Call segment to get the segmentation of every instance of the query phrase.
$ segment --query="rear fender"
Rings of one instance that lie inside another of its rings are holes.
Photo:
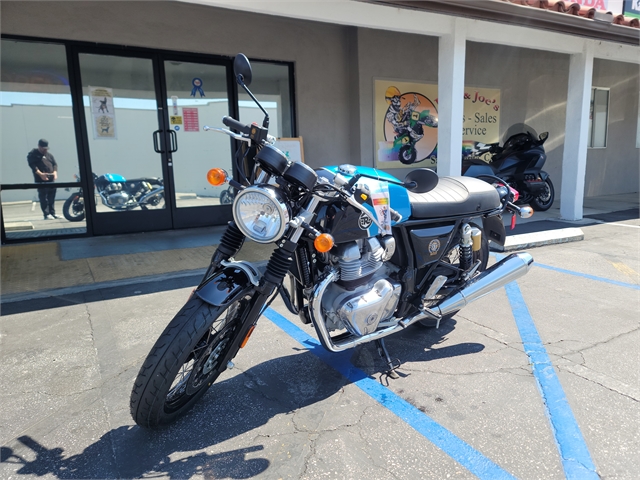
[[[500,246],[504,246],[506,238],[506,232],[503,221],[501,215],[492,216],[483,218],[483,228],[488,240],[490,240],[500,245]]]
[[[235,261],[222,261],[222,268],[217,271],[210,277],[200,284],[194,293],[202,300],[207,303],[216,306],[226,306],[251,292],[259,283],[260,273],[249,262]]]

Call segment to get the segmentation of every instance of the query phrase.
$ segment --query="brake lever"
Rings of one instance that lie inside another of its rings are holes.
[[[203,128],[204,131],[213,131],[226,134],[227,135],[239,141],[243,141],[249,143],[251,141],[249,137],[243,135],[237,134],[229,130],[223,128],[215,127],[210,127],[205,125]]]

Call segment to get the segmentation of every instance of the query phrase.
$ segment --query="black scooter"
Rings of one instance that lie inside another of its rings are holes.
[[[519,203],[530,204],[535,211],[547,211],[552,205],[555,197],[554,188],[548,173],[542,170],[547,157],[543,145],[548,137],[548,132],[544,132],[538,136],[535,130],[525,124],[516,124],[508,129],[505,135],[506,140],[501,148],[498,143],[490,144],[476,143],[467,156],[463,156],[462,171],[464,176],[479,177],[490,175],[496,176],[504,180],[521,194]]]

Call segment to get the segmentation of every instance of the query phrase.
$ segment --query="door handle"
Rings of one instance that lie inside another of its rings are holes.
[[[163,152],[165,151],[160,148],[160,138],[161,130],[157,130],[153,132],[153,136],[154,150],[157,153],[165,153]]]
[[[171,142],[171,148],[170,153],[175,153],[178,149],[177,133],[173,130],[167,130],[170,134]]]

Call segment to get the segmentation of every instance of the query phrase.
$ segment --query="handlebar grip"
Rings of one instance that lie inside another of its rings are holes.
[[[222,120],[223,124],[230,128],[238,131],[245,134],[249,134],[250,130],[249,126],[243,124],[229,116],[224,116]]]

